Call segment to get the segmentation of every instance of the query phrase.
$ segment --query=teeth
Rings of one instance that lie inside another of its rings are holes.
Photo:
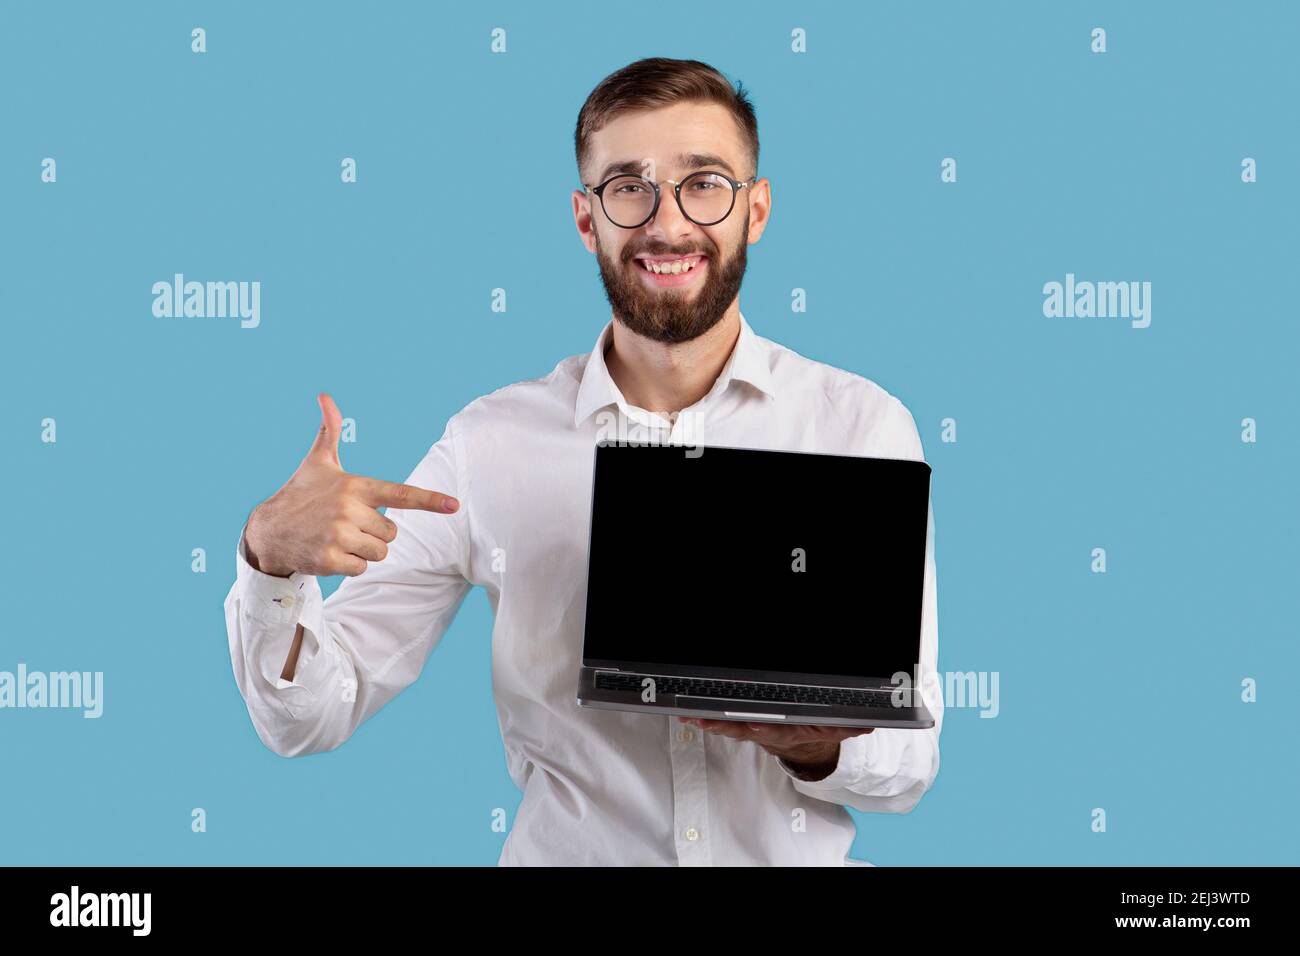
[[[697,258],[686,260],[678,259],[670,262],[658,263],[647,260],[641,260],[646,269],[656,274],[679,274],[690,270],[701,260]]]

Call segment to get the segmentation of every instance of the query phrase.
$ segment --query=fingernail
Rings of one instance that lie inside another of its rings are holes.
[[[455,499],[449,497],[445,499],[445,508],[452,513],[459,509],[459,502]]]

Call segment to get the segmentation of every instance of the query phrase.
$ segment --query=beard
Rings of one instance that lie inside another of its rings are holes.
[[[630,243],[622,249],[621,262],[615,263],[600,247],[599,233],[596,234],[596,254],[602,282],[615,317],[633,332],[654,341],[673,344],[691,341],[713,328],[723,317],[738,294],[747,265],[747,243],[743,240],[748,230],[749,216],[747,208],[738,249],[724,262],[719,260],[717,247],[706,238],[704,248],[679,250],[651,245],[638,246]],[[658,255],[701,253],[708,258],[703,284],[697,291],[672,288],[653,288],[632,272],[642,268],[633,262],[633,257],[641,252]]]

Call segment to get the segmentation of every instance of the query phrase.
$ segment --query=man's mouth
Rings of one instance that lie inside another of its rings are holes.
[[[644,273],[653,284],[659,286],[677,286],[684,285],[692,281],[696,273],[702,271],[709,258],[701,253],[682,256],[656,256],[642,255],[635,257],[635,268]]]

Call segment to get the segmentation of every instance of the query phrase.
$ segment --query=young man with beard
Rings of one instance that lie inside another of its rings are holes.
[[[847,810],[908,812],[938,773],[942,699],[925,685],[938,663],[933,521],[927,546],[922,625],[922,694],[936,721],[932,730],[835,728],[684,719],[579,707],[574,692],[581,659],[593,446],[614,427],[633,440],[678,442],[689,427],[705,444],[923,459],[914,419],[900,401],[864,377],[814,362],[753,333],[737,301],[749,244],[759,241],[771,215],[771,184],[757,177],[758,139],[754,110],[741,89],[701,62],[655,58],[635,62],[601,81],[579,113],[574,145],[583,187],[571,199],[577,233],[596,259],[613,314],[590,353],[566,358],[548,376],[499,389],[461,409],[403,485],[349,474],[337,458],[341,414],[327,394],[319,396],[323,422],[309,453],[287,484],[253,511],[237,548],[237,578],[225,602],[233,668],[255,728],[266,745],[285,757],[331,750],[417,677],[472,586],[485,588],[493,610],[493,684],[510,774],[524,794],[500,864],[844,865],[856,831]],[[663,579],[627,581],[628,613],[657,613],[681,584],[669,569]],[[813,489],[771,488],[771,508],[796,508]],[[671,521],[673,501],[639,502],[637,517]],[[348,575],[326,603],[317,575]]]

